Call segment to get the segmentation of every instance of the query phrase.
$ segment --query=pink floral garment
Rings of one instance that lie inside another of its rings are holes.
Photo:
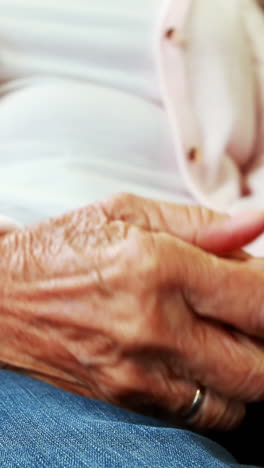
[[[248,209],[264,209],[264,15],[256,0],[171,0],[166,2],[161,20],[158,41],[158,64],[164,100],[167,109],[175,145],[176,153],[181,169],[189,188],[197,201],[212,208],[231,213]]]

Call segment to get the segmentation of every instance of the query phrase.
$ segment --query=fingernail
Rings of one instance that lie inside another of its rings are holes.
[[[239,222],[243,223],[248,222],[263,222],[264,224],[264,211],[246,211],[244,212],[238,213],[230,215],[230,220],[236,223]]]

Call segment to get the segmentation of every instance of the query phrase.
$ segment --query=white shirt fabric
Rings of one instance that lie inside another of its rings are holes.
[[[190,196],[184,190],[177,168],[175,154],[165,112],[162,107],[154,57],[154,32],[162,0],[52,0],[0,0],[0,212],[16,218],[22,223],[29,223],[87,204],[116,192],[129,191],[139,195],[181,202],[191,202]]]

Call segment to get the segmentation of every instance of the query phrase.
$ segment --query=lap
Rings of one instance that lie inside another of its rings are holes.
[[[157,420],[145,417],[101,402],[65,392],[45,383],[8,371],[0,370],[0,464],[6,468],[45,467],[53,466],[74,468],[87,466],[98,467],[158,467],[219,468],[239,466],[227,452],[212,441],[188,431],[173,428]]]

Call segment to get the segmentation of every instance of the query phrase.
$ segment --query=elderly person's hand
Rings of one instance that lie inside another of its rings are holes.
[[[264,344],[235,331],[231,324],[245,332],[264,337],[264,275],[260,270],[255,271],[239,253],[232,259],[220,258],[203,250],[221,254],[236,250],[264,231],[264,215],[251,214],[243,218],[229,219],[197,207],[190,208],[151,201],[128,195],[119,195],[111,199],[79,210],[50,221],[3,236],[0,242],[0,360],[61,388],[144,412],[148,406],[160,409],[172,417],[189,411],[198,384],[206,388],[205,398],[200,410],[191,422],[194,426],[228,428],[238,423],[244,415],[244,402],[264,398]]]

